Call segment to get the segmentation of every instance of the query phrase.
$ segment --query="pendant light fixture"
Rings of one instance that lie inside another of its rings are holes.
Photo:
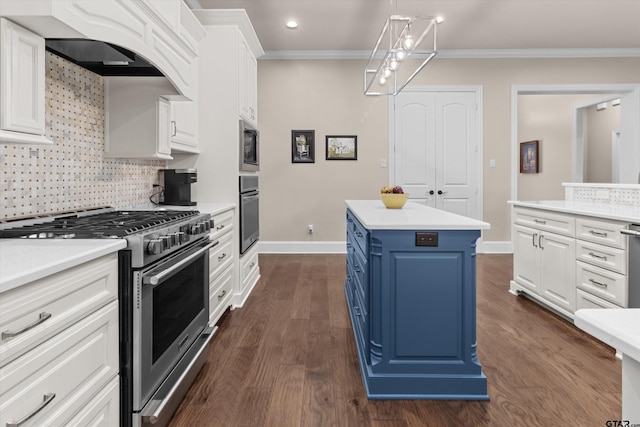
[[[437,25],[444,20],[440,17],[414,17],[391,14],[386,21],[365,67],[364,74],[364,94],[372,96],[389,95],[396,95],[434,58],[437,53],[436,39],[437,35]]]

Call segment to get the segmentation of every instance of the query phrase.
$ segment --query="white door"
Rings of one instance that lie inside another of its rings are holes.
[[[405,91],[395,96],[393,116],[394,136],[395,147],[393,151],[394,159],[393,183],[400,185],[410,194],[410,198],[425,202],[427,205],[477,219],[481,218],[478,196],[480,185],[478,176],[480,156],[477,116],[477,93],[472,91],[441,92],[437,91]]]

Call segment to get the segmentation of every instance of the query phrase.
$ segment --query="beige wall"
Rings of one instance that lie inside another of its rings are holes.
[[[388,158],[388,99],[384,97],[365,97],[362,93],[362,78],[363,60],[258,60],[259,119],[262,143],[261,190],[261,240],[266,241],[343,241],[345,232],[343,199],[369,199],[378,197],[379,187],[388,183],[388,169],[380,167],[379,160]],[[553,84],[640,83],[640,58],[608,59],[436,59],[411,82],[415,86],[441,86],[478,85],[483,87],[483,188],[484,218],[493,228],[483,233],[484,241],[510,241],[510,212],[507,202],[510,196],[511,174],[511,85]],[[326,134],[358,134],[358,161],[325,161],[324,143]],[[314,129],[316,138],[315,164],[291,164],[291,129]],[[307,233],[307,224],[314,224],[316,232],[311,237]],[[488,168],[489,159],[496,159],[496,168]]]
[[[585,162],[585,182],[611,182],[612,162],[612,132],[620,130],[620,106],[611,106],[611,102],[607,102],[608,108],[598,111],[595,105],[588,107],[586,113]]]
[[[587,102],[597,95],[587,95],[547,94],[533,95],[518,95],[518,143],[523,142],[537,140],[539,147],[539,170],[538,174],[526,173],[520,173],[518,177],[517,192],[519,200],[539,200],[560,199],[564,198],[564,188],[559,184],[572,181],[573,111],[573,105]]]

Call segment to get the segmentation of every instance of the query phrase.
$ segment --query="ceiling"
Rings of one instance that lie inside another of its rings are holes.
[[[282,51],[371,51],[386,19],[391,12],[403,15],[442,16],[446,19],[438,28],[438,48],[441,52],[449,50],[484,50],[489,51],[534,49],[540,51],[563,50],[567,53],[577,50],[594,52],[615,49],[619,56],[640,56],[640,0],[391,0],[185,0],[190,8],[219,9],[245,9],[267,54]],[[299,27],[293,30],[287,29],[284,23],[291,19],[298,21]]]

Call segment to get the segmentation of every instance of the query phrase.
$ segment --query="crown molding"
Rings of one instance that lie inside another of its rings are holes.
[[[506,59],[561,58],[605,58],[640,57],[640,48],[612,48],[608,49],[590,48],[582,48],[580,49],[444,49],[438,50],[437,58],[462,59]],[[277,59],[369,59],[371,51],[348,50],[340,51],[312,50],[295,50],[281,51],[267,50],[260,60]]]

